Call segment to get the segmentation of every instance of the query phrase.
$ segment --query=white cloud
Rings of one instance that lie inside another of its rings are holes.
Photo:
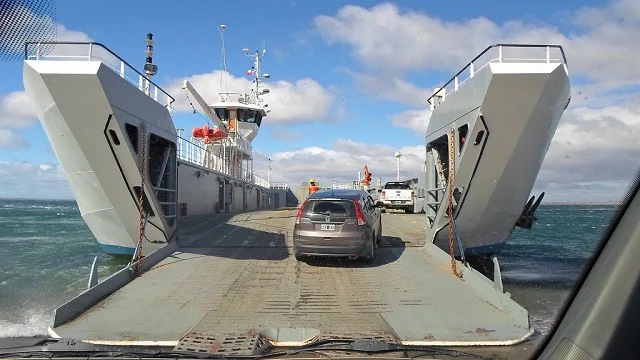
[[[638,63],[638,50],[634,41],[640,28],[640,14],[634,11],[638,6],[635,0],[613,1],[602,7],[587,7],[579,9],[571,18],[574,24],[580,27],[583,31],[574,35],[564,35],[554,26],[546,24],[529,24],[519,20],[506,21],[500,24],[483,17],[478,17],[462,21],[444,21],[428,14],[411,11],[402,12],[395,4],[385,3],[368,8],[351,5],[344,6],[333,16],[317,16],[314,22],[316,28],[328,43],[344,43],[351,46],[354,54],[363,64],[397,73],[412,70],[438,70],[457,71],[483,49],[493,43],[559,43],[565,48],[572,73],[576,73],[593,80],[624,80],[640,77],[640,67]]]
[[[401,177],[406,178],[415,176],[420,174],[425,155],[423,146],[407,146],[399,149],[386,145],[372,145],[368,143],[361,143],[348,139],[337,139],[331,149],[313,146],[291,151],[274,153],[270,155],[272,171],[272,182],[286,182],[294,186],[312,177],[319,181],[321,186],[330,186],[332,182],[350,181],[357,180],[358,171],[362,172],[366,164],[376,180],[381,177],[383,181],[396,180],[397,165],[394,153],[399,150],[403,156],[401,160]],[[258,175],[262,170],[266,175],[267,161],[267,154],[256,154],[253,168],[258,170]]]
[[[409,110],[393,116],[391,120],[393,124],[401,127],[405,127],[411,129],[415,131],[419,134],[424,135],[426,132],[429,122],[430,112],[427,108],[423,110]]]
[[[335,16],[317,16],[314,22],[316,27],[325,40],[330,43],[345,43],[352,46],[354,55],[366,65],[393,72],[424,69],[456,70],[487,46],[497,40],[508,42],[515,39],[524,42],[562,42],[567,39],[552,28],[540,27],[525,24],[519,21],[512,21],[499,25],[483,17],[462,21],[446,22],[426,14],[410,11],[402,13],[396,4],[384,3],[368,9],[360,6],[348,5],[340,9]]]
[[[271,92],[263,96],[268,107],[271,111],[266,119],[270,122],[283,123],[292,123],[334,120],[329,116],[334,100],[334,95],[313,79],[305,78],[294,82],[282,81],[270,82],[267,86]],[[218,95],[221,91],[221,75],[226,74],[226,92],[249,92],[251,83],[248,79],[234,76],[223,71],[216,70],[211,73],[194,75],[187,78],[173,80],[165,89],[177,99],[174,105],[175,110],[180,111],[191,112],[192,108],[182,88],[183,81],[187,79],[209,104],[220,100]],[[196,103],[196,110],[201,111]]]
[[[428,97],[429,91],[421,88],[407,81],[400,78],[381,74],[369,74],[356,72],[346,69],[341,70],[350,75],[355,80],[357,87],[375,98],[391,100],[403,104],[413,106],[417,106],[425,104]]]
[[[27,147],[27,143],[23,137],[11,130],[7,129],[0,129],[0,149],[4,148],[8,149],[25,148]]]
[[[0,97],[0,128],[22,128],[30,126],[38,120],[26,92],[22,91],[15,91]]]
[[[640,147],[640,109],[610,107],[599,110],[581,108],[569,110],[557,131],[544,162],[538,181],[542,183],[572,184],[577,183],[594,183],[598,182],[617,183],[622,187],[629,183],[640,166],[640,159],[638,155]]]
[[[29,198],[52,199],[72,199],[73,197],[66,176],[59,165],[47,163],[41,164],[24,161],[16,162],[0,161],[0,179],[2,179],[2,185],[0,188],[0,198]]]

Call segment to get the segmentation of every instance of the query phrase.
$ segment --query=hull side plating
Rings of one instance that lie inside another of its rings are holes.
[[[568,76],[562,63],[540,64],[492,63],[480,71],[463,87],[438,106],[432,115],[427,142],[447,134],[452,124],[458,129],[466,124],[468,129],[467,139],[456,159],[455,187],[460,187],[461,191],[455,215],[457,229],[465,248],[482,247],[501,243],[508,239],[529,197],[543,161],[564,110],[569,99],[570,87]],[[434,226],[428,229],[427,236],[439,246],[448,250],[449,246],[448,218],[442,210],[435,217]],[[433,165],[426,174],[428,187],[430,177],[434,175]],[[449,194],[447,189],[444,194],[445,204]],[[457,131],[455,141],[460,141],[460,135]]]

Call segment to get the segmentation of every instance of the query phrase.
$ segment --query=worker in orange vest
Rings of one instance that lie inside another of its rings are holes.
[[[319,190],[319,186],[318,185],[312,177],[309,182],[310,184],[309,189],[308,187],[309,195],[310,195]]]

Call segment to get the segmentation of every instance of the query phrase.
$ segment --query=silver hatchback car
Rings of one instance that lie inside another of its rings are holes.
[[[297,260],[302,260],[304,256],[346,256],[353,259],[362,258],[369,262],[373,262],[375,255],[375,250],[382,237],[382,222],[380,209],[383,205],[382,202],[374,202],[373,198],[365,191],[361,190],[339,189],[324,189],[314,193],[305,200],[298,212],[294,227],[293,242],[295,256]]]

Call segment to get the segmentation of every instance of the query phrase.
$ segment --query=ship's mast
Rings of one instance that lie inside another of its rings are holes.
[[[245,100],[245,101],[267,108],[267,104],[262,105],[264,101],[261,97],[261,95],[267,94],[271,91],[266,87],[266,80],[270,78],[270,73],[261,74],[261,67],[262,59],[266,54],[266,47],[261,51],[256,50],[254,54],[250,54],[249,49],[244,47],[243,51],[247,57],[253,57],[253,66],[247,73],[253,76],[253,87],[251,90],[251,94],[250,98]]]
[[[227,78],[226,54],[225,42],[224,37],[224,31],[226,28],[226,24],[221,24],[219,27],[219,31],[221,36],[222,42],[222,59],[221,63],[222,69],[220,84],[221,100],[226,101],[228,97],[227,81],[226,76]]]
[[[152,76],[153,76],[157,73],[158,69],[157,65],[153,64],[152,58],[153,54],[153,33],[148,33],[146,37],[145,42],[147,45],[145,50],[145,54],[147,55],[144,67],[144,69],[146,76],[145,93],[151,97],[150,81]]]

